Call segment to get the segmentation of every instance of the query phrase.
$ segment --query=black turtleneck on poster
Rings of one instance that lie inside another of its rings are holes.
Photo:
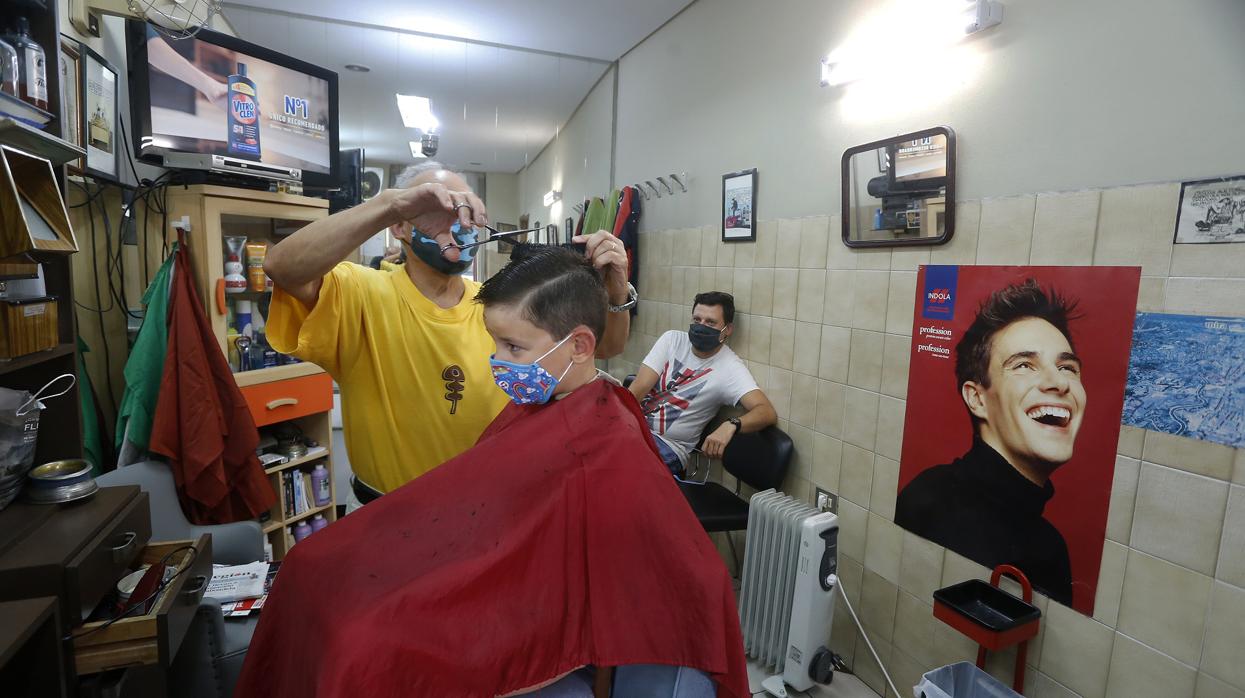
[[[898,495],[895,522],[909,531],[948,548],[991,569],[1000,564],[1011,564],[1023,571],[1035,588],[1056,601],[1070,606],[1072,600],[1072,584],[1068,548],[1062,535],[1043,515],[1044,507],[1054,493],[1053,485],[1038,486],[1024,477],[990,446],[976,438],[971,449],[955,461],[927,469],[914,478]]]

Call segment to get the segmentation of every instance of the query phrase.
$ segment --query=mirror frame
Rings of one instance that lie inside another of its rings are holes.
[[[953,237],[955,223],[956,140],[954,131],[948,126],[938,126],[851,147],[844,151],[841,162],[841,206],[842,240],[845,245],[852,248],[885,247],[946,244]],[[947,179],[945,196],[944,233],[936,237],[889,240],[852,240],[850,236],[851,222],[848,212],[850,202],[849,193],[849,162],[853,155],[876,150],[893,144],[935,135],[944,135],[947,141]]]

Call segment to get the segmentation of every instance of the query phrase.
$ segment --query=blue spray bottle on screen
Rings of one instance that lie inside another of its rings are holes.
[[[260,114],[255,83],[246,76],[247,70],[246,64],[238,62],[237,73],[228,77],[229,110],[228,115],[228,155],[255,160],[261,160],[260,141]]]

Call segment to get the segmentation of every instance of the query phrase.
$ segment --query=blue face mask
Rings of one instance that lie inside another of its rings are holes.
[[[413,228],[411,236],[411,250],[420,259],[434,269],[445,274],[460,274],[469,268],[477,248],[461,249],[459,261],[451,262],[442,255],[441,246],[433,239],[417,229]],[[478,238],[478,231],[474,228],[465,228],[457,220],[450,228],[450,232],[455,242],[459,245],[464,245],[476,242]]]
[[[573,365],[573,360],[559,377],[555,377],[543,368],[538,362],[549,355],[569,339],[570,334],[533,362],[525,364],[515,363],[497,359],[495,354],[489,358],[494,379],[499,388],[517,405],[543,404],[549,401],[557,385],[565,376]]]

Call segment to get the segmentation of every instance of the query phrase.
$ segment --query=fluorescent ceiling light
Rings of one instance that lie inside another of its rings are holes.
[[[439,126],[439,122],[432,112],[430,101],[427,97],[400,94],[396,94],[397,103],[404,125],[408,128],[419,129],[426,133],[432,132]]]
[[[412,157],[416,159],[423,159],[428,157],[422,153],[422,146],[420,141],[410,141],[409,144]]]

